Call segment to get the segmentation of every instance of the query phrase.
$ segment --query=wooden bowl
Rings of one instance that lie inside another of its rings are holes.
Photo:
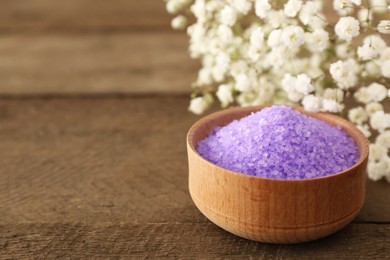
[[[333,125],[340,125],[355,141],[359,150],[359,160],[354,166],[342,172],[324,177],[304,180],[279,180],[250,176],[234,172],[215,165],[203,158],[195,149],[198,142],[206,137],[214,127],[225,125],[235,119],[241,118],[248,115],[252,112],[261,110],[264,106],[257,107],[232,108],[209,115],[196,122],[189,131],[187,137],[187,145],[189,165],[189,188],[192,199],[200,211],[210,220],[220,227],[232,233],[245,238],[262,242],[286,244],[309,241],[324,237],[339,230],[348,224],[357,216],[364,204],[365,194],[366,169],[368,156],[368,140],[353,124],[335,115],[324,113],[312,113],[304,112],[302,108],[293,108],[303,113],[321,120]]]

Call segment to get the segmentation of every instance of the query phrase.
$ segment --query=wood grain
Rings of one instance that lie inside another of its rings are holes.
[[[0,39],[0,94],[55,94],[122,93],[191,93],[191,82],[195,80],[198,63],[190,59],[187,53],[187,35],[162,32],[148,33],[134,32],[123,34],[119,33],[109,34],[59,34],[55,33],[41,34],[21,34],[3,35]]]
[[[147,0],[140,1],[116,0],[0,0],[0,96],[18,95],[22,98],[0,98],[0,209],[0,259],[74,258],[113,259],[124,258],[237,258],[241,257],[313,259],[317,257],[336,258],[385,258],[389,255],[390,187],[385,183],[368,182],[367,203],[354,223],[334,235],[315,242],[292,246],[275,246],[248,241],[227,233],[208,221],[194,206],[188,192],[188,171],[185,150],[185,134],[190,126],[197,118],[186,112],[188,96],[177,97],[145,96],[59,98],[25,98],[32,95],[46,95],[112,93],[166,93],[172,96],[190,92],[189,87],[196,75],[198,63],[190,60],[187,54],[187,37],[182,33],[173,33],[168,25],[171,18],[165,11],[163,1]]]
[[[184,32],[173,32],[169,24],[172,17],[166,12],[163,0],[117,0],[113,1],[101,0],[0,0],[1,7],[0,14],[0,95],[72,94],[131,93],[149,93],[153,92],[176,93],[191,93],[190,85],[196,78],[199,62],[191,60],[187,54],[188,40]]]
[[[190,59],[187,53],[188,40],[185,32],[174,32],[170,27],[171,16],[166,12],[164,2],[159,0],[132,1],[124,0],[107,1],[103,0],[71,0],[67,1],[51,0],[0,0],[1,7],[0,16],[0,95],[62,94],[117,93],[191,93],[191,84],[195,78],[199,63]]]
[[[324,255],[345,257],[358,255],[379,257],[388,254],[390,213],[390,185],[368,181],[366,206],[352,225],[336,234],[317,242],[295,246],[274,246],[251,242],[229,234],[208,221],[197,209],[191,200],[188,190],[188,173],[185,140],[186,132],[198,117],[187,113],[188,97],[137,97],[77,98],[16,98],[0,99],[0,165],[0,258],[28,258],[64,256],[100,256],[104,258],[122,256],[178,256],[199,257],[216,256],[261,256],[265,251],[267,256],[307,256]]]
[[[0,225],[0,253],[3,258],[29,259],[44,258],[67,258],[78,259],[82,258],[105,259],[132,258],[143,258],[218,259],[232,259],[245,258],[270,259],[387,259],[390,254],[390,227],[386,225],[360,224],[352,224],[339,232],[327,238],[303,244],[279,246],[259,243],[243,239],[228,233],[211,223],[188,223],[184,224],[166,223],[153,223],[141,225],[115,224],[100,225],[72,224],[56,224],[38,223],[35,224]]]
[[[110,98],[106,99],[82,98],[80,99],[30,99],[0,100],[0,142],[2,146],[0,153],[0,164],[8,167],[1,169],[0,180],[0,209],[1,221],[10,222],[38,221],[43,222],[124,222],[139,223],[174,220],[179,215],[183,221],[205,221],[196,214],[188,194],[187,177],[188,173],[185,149],[185,134],[195,117],[186,111],[187,98]]]
[[[144,0],[140,1],[132,0],[117,0],[113,1],[99,0],[68,0],[64,1],[58,0],[0,0],[1,7],[0,12],[0,31],[53,31],[93,31],[116,30],[170,30],[169,26],[172,16],[166,13],[164,1],[160,0]]]

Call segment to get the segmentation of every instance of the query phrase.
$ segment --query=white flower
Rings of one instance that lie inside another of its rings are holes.
[[[311,78],[309,77],[305,74],[300,74],[296,77],[295,84],[295,89],[296,91],[305,95],[308,95],[310,92],[314,91],[314,87],[311,83]]]
[[[248,71],[248,64],[242,60],[240,60],[231,64],[230,69],[230,73],[234,78],[238,77],[238,75],[242,74],[246,74]]]
[[[354,98],[359,102],[366,104],[372,101],[371,100],[371,99],[368,92],[367,87],[360,87],[354,94]]]
[[[362,27],[366,28],[373,19],[373,12],[370,10],[366,8],[360,8],[358,12],[358,19],[361,24]]]
[[[386,47],[381,53],[380,58],[380,62],[385,62],[385,61],[390,59],[390,47]]]
[[[314,32],[308,35],[308,41],[313,47],[315,49],[319,51],[322,51],[326,49],[329,45],[329,33],[324,30],[320,28],[315,30],[314,31]]]
[[[356,126],[365,136],[365,137],[369,138],[371,135],[371,133],[368,125],[366,124],[362,124],[364,125],[356,125]]]
[[[378,31],[381,33],[386,34],[390,34],[390,20],[384,20],[380,21],[377,27]]]
[[[261,105],[272,102],[274,97],[275,88],[273,84],[265,77],[260,77],[257,82],[259,83],[256,86],[257,94],[251,103],[251,105]]]
[[[390,131],[385,131],[381,133],[377,136],[376,140],[376,143],[387,148],[390,148]],[[386,153],[387,155],[387,150]]]
[[[379,131],[379,132],[383,132],[385,129],[390,127],[390,114],[386,114],[382,111],[377,111],[370,116],[370,124],[372,128]]]
[[[286,92],[289,99],[290,100],[294,102],[297,102],[301,100],[304,96],[304,95],[296,90],[296,85],[297,77],[291,76],[293,75],[286,73],[288,74],[285,74],[281,82],[281,85],[283,89]]]
[[[299,102],[304,96],[303,94],[295,91],[291,92],[289,92],[288,95],[289,100],[291,100],[293,102]]]
[[[352,0],[334,0],[333,3],[333,7],[340,15],[344,16],[349,14],[353,12]]]
[[[379,102],[383,100],[387,97],[387,90],[385,86],[374,82],[375,83],[371,83],[368,87],[368,92],[370,97],[370,101],[375,102]]]
[[[214,55],[206,55],[202,57],[202,66],[205,67],[210,67],[214,66],[215,62],[215,58]]]
[[[375,143],[370,144],[369,148],[369,152],[368,173],[369,177],[374,180],[378,180],[387,175],[390,174],[390,159],[388,155],[388,148],[377,142]]]
[[[299,20],[305,25],[306,25],[312,29],[323,28],[325,27],[327,23],[327,19],[325,15],[321,12],[323,7],[323,1],[306,1],[306,3],[302,6],[300,11],[299,14]]]
[[[354,11],[354,7],[353,4],[357,6],[360,6],[361,4],[361,0],[334,0],[333,2],[333,6],[336,11],[341,15],[344,16],[353,12]]]
[[[335,31],[338,36],[342,39],[347,41],[351,41],[353,38],[359,35],[360,31],[359,21],[354,18],[354,17],[349,16],[347,17],[341,17],[337,23],[335,27]]]
[[[387,0],[370,0],[370,6],[373,6],[372,11],[376,13],[386,13],[388,8],[387,9],[388,4]]]
[[[251,46],[256,47],[254,48],[259,49],[263,47],[264,39],[264,32],[262,28],[260,27],[258,27],[253,30],[251,35],[250,42]]]
[[[358,47],[357,53],[359,58],[365,61],[374,59],[375,58],[380,54],[378,52],[371,44],[367,43],[362,46]]]
[[[332,112],[333,113],[337,113],[342,111],[344,107],[344,105],[340,103],[333,99],[323,99],[322,102],[322,107],[324,111]]]
[[[315,16],[319,11],[319,7],[317,2],[311,1],[307,1],[301,8],[301,10],[299,14],[299,18],[304,25],[309,25],[313,20]]]
[[[285,72],[292,72],[294,73],[298,71],[299,72],[305,72],[305,74],[309,75],[309,71],[310,72],[314,71],[310,68],[311,65],[311,59],[309,58],[297,58],[293,56],[291,57],[290,55],[290,58],[286,58],[285,60],[285,64],[283,64],[283,70],[285,70]],[[315,78],[316,77],[320,74],[314,74]],[[287,51],[291,54],[293,52]],[[295,60],[293,60],[289,59],[291,58]]]
[[[282,32],[282,38],[284,43],[288,48],[292,49],[296,49],[300,47],[304,42],[304,30],[299,26],[289,26],[285,28],[284,28]]]
[[[237,19],[237,12],[235,9],[228,5],[226,5],[222,10],[220,14],[220,19],[221,23],[226,25],[228,26],[232,26],[236,23]]]
[[[358,124],[360,125],[364,123],[368,119],[368,115],[364,109],[363,107],[355,107],[357,108],[350,109],[348,113],[348,117],[350,121],[356,124]]]
[[[252,2],[247,0],[230,0],[229,2],[231,3],[232,7],[236,9],[239,12],[244,15],[246,15],[250,10],[252,6]]]
[[[218,27],[217,32],[217,33],[223,43],[229,43],[233,38],[233,33],[232,28],[226,25],[222,24]]]
[[[253,92],[244,92],[239,95],[238,95],[236,99],[238,104],[242,106],[252,106],[252,104],[255,98],[256,98],[256,94]]]
[[[379,102],[383,100],[387,97],[387,91],[386,87],[380,84],[374,82],[367,87],[360,87],[357,92],[355,92],[354,96],[356,100],[362,103],[377,102]]]
[[[225,78],[226,68],[218,66],[214,66],[211,71],[212,72],[212,76],[215,82],[220,82],[224,80]]]
[[[369,178],[375,181],[377,181],[383,178],[388,170],[389,166],[388,164],[389,164],[388,160],[382,159],[382,160],[377,162],[373,161],[371,161],[368,163],[367,170]]]
[[[321,98],[318,97],[313,95],[307,95],[303,98],[302,103],[302,104],[305,109],[306,110],[310,112],[319,112],[321,109]]]
[[[358,6],[362,5],[361,4],[361,0],[351,0],[352,3]]]
[[[276,48],[273,48],[271,52],[270,51],[266,57],[265,63],[270,67],[271,67],[276,70],[280,69],[281,66],[285,63],[287,52],[285,47],[280,47]]]
[[[342,62],[344,61],[339,60],[338,62],[331,64],[330,68],[330,72],[333,78],[338,84],[339,87],[343,89],[348,89],[353,86],[357,84],[357,74],[359,71],[359,67],[357,63],[354,59],[347,59],[349,60]]]
[[[175,29],[184,29],[187,25],[187,18],[185,16],[181,15],[178,16],[173,19],[172,18],[171,25],[174,30]]]
[[[323,98],[328,99],[333,99],[339,102],[342,102],[343,100],[344,92],[341,90],[337,88],[331,89],[333,88],[326,88],[323,94]]]
[[[218,53],[215,59],[216,66],[223,67],[227,69],[229,65],[231,60],[230,61],[230,56],[226,53],[221,51],[221,52]]]
[[[322,65],[324,61],[324,55],[322,55],[322,53],[315,52],[317,53],[313,53],[309,59],[308,63],[302,68],[299,70],[303,71],[307,71],[307,74],[312,78],[317,78],[324,74],[324,72],[322,68]],[[313,84],[316,84],[318,88],[323,88],[322,83],[324,82],[320,79],[319,79]]]
[[[378,35],[370,35],[366,37],[365,38],[363,41],[364,44],[368,44],[372,46],[376,51],[380,53],[384,51],[386,49],[387,45],[385,41]]]
[[[286,17],[283,11],[284,10],[272,10],[268,11],[267,21],[267,25],[269,25],[273,28],[276,29],[282,27],[282,25],[283,25],[287,24],[288,20],[287,22]]]
[[[288,74],[285,74],[281,82],[281,84],[282,88],[286,91],[289,99],[294,102],[297,102],[314,90],[314,88],[312,84],[311,83],[311,78],[309,77],[305,74],[301,74],[296,77],[292,76],[293,75],[286,73]]]
[[[378,143],[373,143],[375,144],[370,144],[370,155],[369,160],[372,161],[380,161],[384,159],[387,155],[388,150],[387,147],[382,145]]]
[[[171,14],[175,14],[181,10],[184,7],[182,1],[180,0],[169,0],[166,5],[166,10]]]
[[[296,79],[295,77],[288,73],[286,74],[285,74],[281,82],[281,85],[284,90],[288,93],[289,92],[295,91],[295,85]]]
[[[198,20],[199,21],[203,22],[206,21],[207,16],[206,11],[206,4],[205,0],[196,0],[192,6],[190,8],[191,11],[195,16]]]
[[[195,97],[197,98],[193,98],[190,103],[189,110],[190,111],[193,113],[198,115],[203,113],[209,106],[209,104],[205,97]]]
[[[223,81],[225,77],[226,72],[228,71],[230,62],[230,58],[226,53],[222,52],[221,52],[216,56],[215,60],[215,64],[212,68],[212,75],[215,81],[218,82]]]
[[[267,42],[267,45],[272,48],[278,47],[282,45],[282,31],[281,29],[277,29],[270,32]]]
[[[256,47],[251,45],[248,49],[247,54],[247,55],[250,59],[250,60],[254,62],[258,61],[261,56],[260,50]]]
[[[364,65],[365,71],[367,74],[367,76],[376,77],[380,75],[381,73],[381,69],[379,65],[375,62],[371,61],[370,62],[366,62]]]
[[[191,41],[198,42],[203,40],[206,33],[206,30],[203,24],[195,23],[187,28],[187,34],[191,37]]]
[[[287,17],[295,17],[298,13],[300,10],[302,5],[302,1],[300,0],[289,0],[284,6],[284,12]]]
[[[198,73],[198,77],[197,82],[199,85],[207,85],[212,84],[213,81],[212,72],[211,68],[203,67],[205,68],[200,69]]]
[[[243,92],[248,92],[252,90],[253,90],[253,88],[254,80],[250,77],[245,74],[239,74],[236,78],[236,83],[235,87],[238,91]]]
[[[382,63],[381,68],[381,72],[384,77],[389,78],[390,78],[390,59]]]
[[[205,3],[203,8],[206,15],[202,20],[197,15],[198,21],[202,21],[207,22],[207,20],[205,19],[204,18],[210,19],[212,18],[214,12],[215,13],[216,13],[224,7],[226,3],[222,2],[223,1],[207,0],[208,1],[202,0],[199,1],[204,1],[205,1]],[[194,0],[184,0],[192,2]],[[197,3],[199,0],[196,0],[196,1]]]
[[[226,107],[227,106],[232,102],[233,102],[232,88],[232,86],[228,84],[223,84],[219,86],[217,91],[216,94],[217,97],[220,101],[222,105],[222,107]]]
[[[262,19],[266,17],[268,12],[272,8],[268,0],[256,0],[255,5],[255,12],[258,17],[262,18]]]
[[[368,115],[372,115],[374,113],[378,111],[383,111],[384,109],[382,104],[376,102],[373,102],[366,104],[365,109],[368,114]]]
[[[337,44],[336,47],[336,54],[339,58],[344,59],[352,58],[354,55],[354,48],[349,44],[351,43],[343,43],[341,44]]]
[[[247,54],[250,59],[254,62],[258,60],[264,51],[264,37],[265,35],[263,30],[261,26],[256,26],[251,30],[250,39],[250,45]]]

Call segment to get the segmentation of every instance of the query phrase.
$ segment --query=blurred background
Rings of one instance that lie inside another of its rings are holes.
[[[199,63],[190,59],[187,53],[188,41],[185,32],[170,29],[170,18],[165,9],[165,3],[161,0],[110,0],[0,0],[0,81],[0,95],[61,94],[138,93],[187,93],[191,91],[190,84],[195,78]]]

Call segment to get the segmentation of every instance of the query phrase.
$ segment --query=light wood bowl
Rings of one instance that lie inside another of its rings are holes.
[[[286,244],[309,241],[324,237],[339,230],[348,224],[357,216],[364,204],[365,196],[366,167],[368,156],[368,140],[353,124],[335,115],[324,113],[312,113],[304,112],[302,108],[293,107],[303,113],[321,120],[333,125],[340,125],[355,141],[359,150],[359,160],[354,166],[342,172],[324,177],[304,180],[279,180],[249,176],[231,171],[215,165],[203,158],[195,149],[198,142],[206,137],[214,127],[225,125],[235,119],[241,118],[248,115],[252,112],[261,110],[264,106],[257,107],[232,108],[209,115],[196,122],[189,131],[187,137],[187,145],[189,165],[189,188],[192,199],[200,211],[210,220],[220,227],[232,233],[245,238],[262,242]]]

